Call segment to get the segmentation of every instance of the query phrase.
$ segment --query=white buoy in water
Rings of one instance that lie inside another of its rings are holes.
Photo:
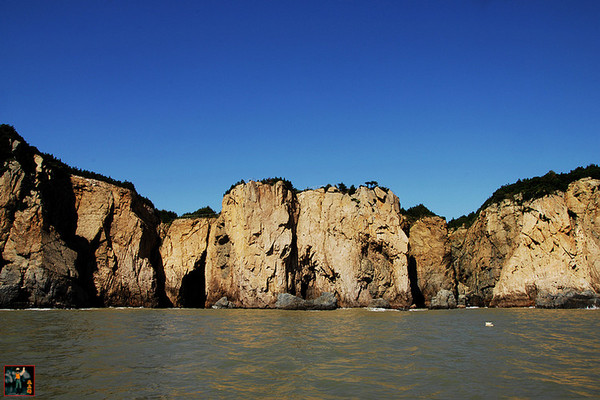
[[[494,325],[492,322],[486,321],[485,324],[486,327],[493,327]]]

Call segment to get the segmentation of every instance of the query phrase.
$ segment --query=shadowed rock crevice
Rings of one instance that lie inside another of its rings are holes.
[[[417,271],[417,263],[415,257],[410,256],[408,260],[408,274],[410,283],[411,293],[413,299],[413,303],[416,307],[421,308],[425,308],[425,300],[423,294],[420,289],[419,286]]]
[[[288,257],[285,262],[285,274],[286,282],[285,284],[286,292],[296,296],[297,292],[297,281],[301,276],[298,250],[297,231],[298,205],[297,199],[295,194],[293,194],[290,206],[290,211],[291,217],[286,227],[290,230],[292,236],[290,246],[290,252]]]
[[[183,277],[178,299],[182,307],[189,308],[204,308],[206,300],[205,266],[206,258],[206,253],[204,253],[199,261],[194,266],[193,270]]]

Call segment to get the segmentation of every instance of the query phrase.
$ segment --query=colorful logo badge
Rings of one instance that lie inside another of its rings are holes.
[[[4,396],[35,396],[35,382],[34,375],[35,367],[30,365],[21,366],[23,365],[16,366],[10,365],[12,366],[4,366]]]

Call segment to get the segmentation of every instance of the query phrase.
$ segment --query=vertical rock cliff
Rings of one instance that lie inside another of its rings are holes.
[[[178,307],[204,307],[206,299],[205,271],[209,236],[211,225],[215,219],[211,218],[180,218],[163,227],[161,236],[162,240],[160,251],[165,273],[165,286],[166,294],[172,304]]]
[[[442,217],[423,217],[412,224],[409,231],[409,263],[408,268],[411,280],[411,286],[415,305],[420,307],[437,308],[447,308],[456,306],[456,275],[452,263],[452,256],[446,221]]]
[[[473,224],[449,231],[445,220],[428,212],[402,215],[398,198],[389,189],[361,187],[351,195],[330,187],[297,193],[288,182],[269,180],[239,184],[223,197],[222,213],[216,218],[179,218],[169,224],[160,224],[154,206],[135,192],[132,185],[71,168],[27,144],[10,126],[0,124],[0,307],[172,306],[185,307],[211,306],[225,295],[230,306],[259,308],[274,307],[279,294],[287,293],[312,301],[327,292],[333,294],[341,307],[362,307],[374,304],[402,308],[417,306],[444,308],[459,305],[508,307],[515,306],[561,307],[600,306],[600,178],[598,166],[577,169],[571,174],[552,174],[500,188],[479,212]],[[530,191],[529,183],[539,185]]]
[[[157,220],[150,205],[146,204],[135,192],[104,182],[72,175],[64,164],[30,146],[10,127],[3,125],[0,140],[3,165],[0,180],[0,249],[2,257],[0,264],[0,307],[69,307],[92,306],[157,306],[163,304],[164,280],[158,252]]]
[[[288,280],[296,262],[294,237],[295,215],[295,197],[292,191],[288,190],[281,181],[272,185],[253,181],[237,186],[224,196],[221,215],[214,223],[209,236],[206,266],[206,279],[207,305],[211,305],[224,295],[238,307],[262,308],[274,306],[278,293],[287,293],[292,284]]]
[[[402,220],[398,198],[391,192],[379,188],[371,189],[361,186],[354,195],[343,194],[332,188],[307,191],[298,194],[299,213],[297,229],[298,260],[298,274],[296,278],[296,293],[310,299],[318,297],[323,292],[335,292],[341,307],[365,307],[374,299],[382,298],[388,301],[392,307],[405,308],[411,306],[411,296],[407,266],[408,239],[401,228]]]
[[[600,203],[599,180],[587,178],[570,183],[566,192],[558,192],[533,200],[523,201],[519,196],[486,207],[466,233],[454,260],[461,289],[470,305],[515,306],[566,307],[598,304],[600,260],[600,216],[598,211]]]
[[[131,190],[93,179],[71,176],[71,182],[75,201],[76,227],[75,236],[82,244],[78,250],[86,274],[91,274],[96,295],[101,304],[113,306],[160,306],[164,287],[164,274],[158,250],[159,238],[156,229],[159,220],[153,213],[153,207],[143,202],[139,196]]]
[[[27,144],[15,132],[2,132],[0,145],[4,161],[0,183],[0,249],[2,256],[0,260],[0,307],[43,307],[85,305],[90,301],[89,289],[77,266],[78,253],[73,232],[75,228],[75,213],[70,206],[73,202],[72,192],[68,191],[70,183],[67,175],[57,173],[46,166],[43,157]]]

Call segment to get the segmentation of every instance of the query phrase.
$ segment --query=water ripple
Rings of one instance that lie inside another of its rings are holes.
[[[86,310],[0,311],[0,350],[5,364],[36,364],[36,394],[41,398],[199,398],[329,399],[348,398],[557,398],[600,398],[600,341],[597,332],[600,310],[479,309],[417,312],[376,312],[366,309],[339,310],[331,312],[308,312],[261,310],[180,310],[96,309]],[[485,321],[494,321],[494,327],[485,327]]]

